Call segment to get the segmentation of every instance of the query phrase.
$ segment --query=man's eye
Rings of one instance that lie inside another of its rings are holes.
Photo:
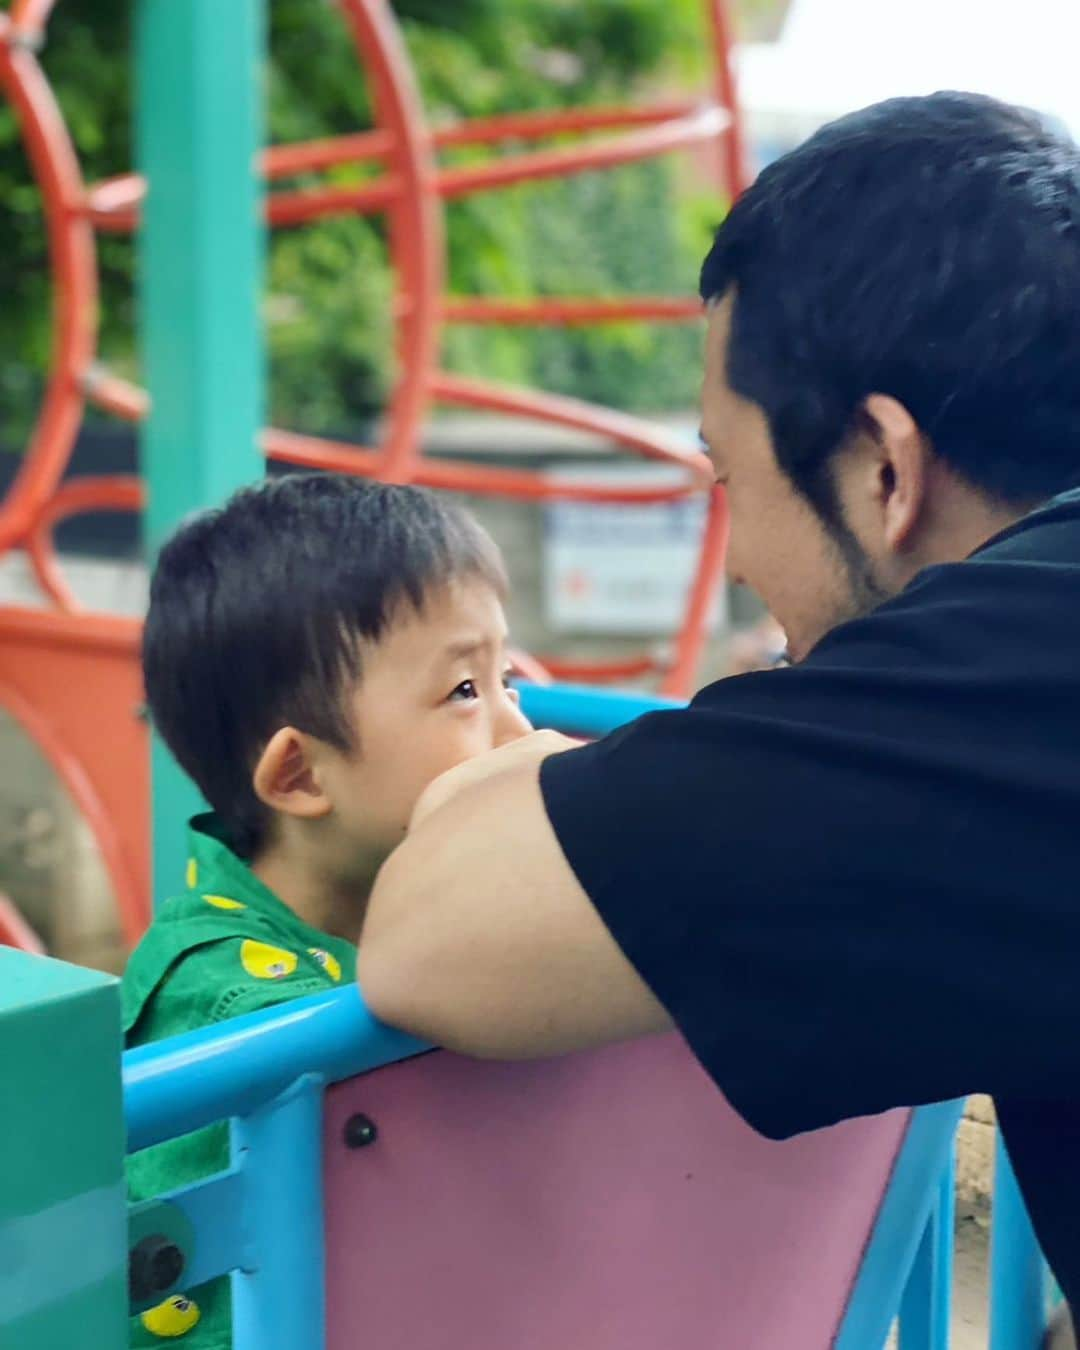
[[[461,682],[451,693],[449,697],[451,701],[465,701],[477,699],[479,695],[475,680],[470,679]]]

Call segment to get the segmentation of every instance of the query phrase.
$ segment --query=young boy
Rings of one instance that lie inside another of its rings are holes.
[[[147,697],[155,726],[213,809],[191,823],[187,889],[162,905],[124,973],[123,994],[126,1043],[133,1047],[354,980],[356,938],[375,873],[406,830],[412,808],[424,787],[443,770],[530,730],[507,679],[504,570],[494,543],[468,516],[418,489],[312,475],[267,480],[181,526],[162,551],[154,574],[143,649]],[[180,1338],[187,1350],[231,1350],[230,1286],[226,1277],[132,1319],[132,1346],[149,1347]],[[228,1166],[227,1125],[220,1124],[132,1156],[128,1179],[134,1199],[155,1195]]]

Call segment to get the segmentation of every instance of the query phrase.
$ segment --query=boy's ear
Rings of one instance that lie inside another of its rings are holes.
[[[273,811],[302,818],[313,819],[327,815],[332,809],[331,802],[323,790],[314,766],[312,738],[292,727],[283,727],[274,734],[264,749],[253,771],[252,784],[258,799]]]

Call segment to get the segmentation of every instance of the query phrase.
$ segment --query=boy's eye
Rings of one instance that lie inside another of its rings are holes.
[[[475,680],[470,679],[461,682],[451,693],[449,697],[451,701],[465,701],[477,699],[479,695]]]

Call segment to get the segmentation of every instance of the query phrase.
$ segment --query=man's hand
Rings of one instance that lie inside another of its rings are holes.
[[[551,755],[578,747],[582,743],[552,730],[541,730],[457,765],[433,780],[420,796],[412,813],[409,829],[410,834],[426,819],[465,789],[506,772],[531,765],[537,765]]]

